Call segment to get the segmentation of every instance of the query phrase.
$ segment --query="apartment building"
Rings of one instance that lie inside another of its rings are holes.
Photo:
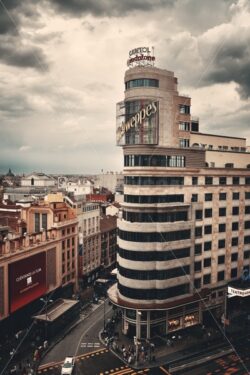
[[[118,221],[118,283],[108,290],[111,303],[121,308],[123,333],[140,338],[150,338],[158,334],[164,334],[205,322],[210,319],[220,319],[224,310],[227,287],[230,282],[236,280],[249,269],[250,247],[250,155],[247,151],[246,139],[242,138],[200,133],[199,128],[199,120],[191,116],[191,98],[178,94],[178,81],[173,72],[153,66],[150,62],[143,66],[138,62],[125,72],[125,99],[117,104],[117,144],[123,147],[124,157],[124,199]]]
[[[18,207],[18,213],[15,224],[13,219],[8,221],[15,233],[8,237],[9,228],[5,235],[0,237],[0,321],[14,314],[22,313],[26,307],[30,306],[41,298],[52,292],[56,292],[55,296],[67,297],[71,296],[77,288],[77,242],[78,236],[77,219],[73,211],[62,202],[49,203],[41,202],[26,208]],[[13,208],[6,207],[6,210],[13,210]],[[3,207],[1,207],[1,212],[3,215]]]

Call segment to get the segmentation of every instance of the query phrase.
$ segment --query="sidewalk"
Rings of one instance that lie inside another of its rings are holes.
[[[135,340],[124,335],[121,330],[121,322],[114,319],[106,325],[106,333],[100,333],[100,340],[105,345],[126,364],[136,369],[141,369],[147,367],[155,367],[157,366],[175,364],[182,361],[207,355],[208,351],[218,356],[221,348],[230,348],[230,345],[222,330],[197,326],[191,327],[186,330],[174,332],[163,337],[158,336],[150,340],[138,340],[136,345]],[[240,331],[236,331],[238,336]],[[233,335],[232,331],[229,338]]]

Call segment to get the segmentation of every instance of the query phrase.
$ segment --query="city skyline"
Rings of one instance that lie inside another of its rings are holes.
[[[192,115],[200,117],[200,131],[247,138],[247,145],[250,141],[249,117],[250,113],[249,97],[250,93],[249,67],[250,7],[246,0],[198,2],[194,0],[170,0],[122,2],[108,1],[100,4],[96,1],[45,1],[39,2],[25,1],[21,3],[14,1],[0,1],[1,12],[0,17],[0,63],[1,77],[0,112],[1,130],[0,173],[6,173],[9,167],[16,173],[39,171],[50,173],[95,173],[112,170],[122,171],[122,152],[115,144],[115,103],[123,98],[121,86],[129,50],[140,46],[155,47],[156,65],[174,71],[179,80],[179,91],[192,97]]]

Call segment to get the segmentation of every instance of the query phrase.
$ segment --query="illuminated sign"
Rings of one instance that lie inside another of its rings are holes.
[[[230,287],[228,287],[228,292],[229,294],[234,296],[245,297],[250,296],[250,288],[248,289],[238,289]]]
[[[127,60],[127,64],[129,67],[138,66],[152,66],[154,65],[155,57],[152,55],[150,50],[149,47],[140,47],[129,51],[129,59]]]
[[[153,114],[157,112],[157,102],[153,102],[149,104],[144,108],[143,108],[132,117],[125,123],[122,123],[121,127],[118,130],[118,141],[126,132],[132,128],[135,128],[141,125],[144,119],[151,116]]]
[[[47,289],[46,284],[46,254],[47,253],[44,252],[34,255],[13,263],[9,264],[9,292],[10,308],[10,312],[13,312],[26,305],[36,299],[40,297],[45,293]]]

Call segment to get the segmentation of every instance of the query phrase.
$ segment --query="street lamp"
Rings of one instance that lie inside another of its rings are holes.
[[[47,317],[48,319],[47,309],[48,303],[52,303],[54,301],[48,298],[50,297],[46,296],[45,298],[40,298],[40,302],[41,300],[44,304],[45,302],[45,340],[47,340]]]

